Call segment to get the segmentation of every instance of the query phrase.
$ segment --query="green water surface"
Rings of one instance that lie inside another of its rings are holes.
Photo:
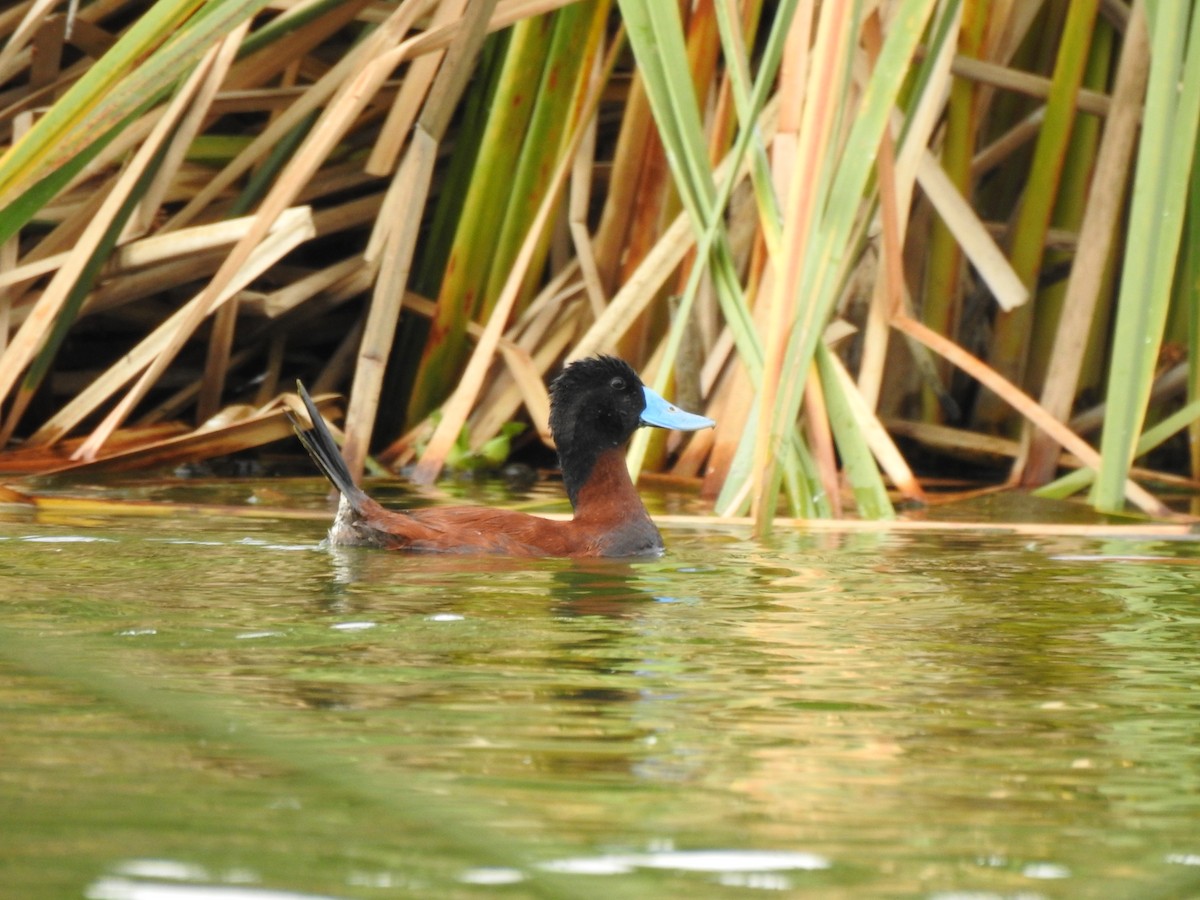
[[[450,559],[322,549],[320,522],[209,517],[40,519],[14,510],[0,515],[0,896],[120,898],[435,897],[717,897],[1144,898],[1200,896],[1200,543],[945,533],[783,533],[764,545],[733,529],[666,530],[667,556],[637,563]],[[232,485],[218,499],[251,498],[251,489]]]

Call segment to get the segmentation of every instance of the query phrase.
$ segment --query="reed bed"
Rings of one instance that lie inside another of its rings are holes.
[[[97,0],[70,5],[21,0],[0,15],[0,470],[17,473],[147,467],[246,450],[280,440],[295,378],[346,404],[345,453],[357,473],[374,458],[424,484],[485,445],[501,457],[519,421],[531,426],[520,440],[548,442],[546,382],[565,361],[599,351],[624,355],[657,387],[720,423],[683,444],[642,432],[631,447],[630,465],[697,479],[719,515],[768,533],[784,516],[892,519],[898,503],[928,502],[929,476],[950,470],[1064,497],[1083,492],[1096,509],[1178,517],[1146,484],[1192,492],[1200,481],[1198,331],[1200,186],[1194,154],[1200,110],[1200,18],[1192,1],[1050,0],[980,4],[941,0],[397,0]]]

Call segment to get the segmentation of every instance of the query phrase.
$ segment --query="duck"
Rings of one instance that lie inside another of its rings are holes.
[[[661,556],[665,550],[662,538],[637,492],[625,462],[625,449],[635,430],[646,426],[693,432],[715,426],[715,420],[677,408],[644,384],[630,364],[616,357],[603,355],[578,360],[566,366],[550,385],[549,429],[557,450],[565,490],[574,514],[570,520],[555,520],[514,510],[473,506],[456,506],[401,510],[386,509],[355,484],[348,467],[325,422],[302,384],[296,383],[309,420],[306,424],[289,412],[294,431],[316,465],[339,493],[339,506],[327,538],[329,546],[378,548],[421,553],[505,555],[515,557],[632,557]]]

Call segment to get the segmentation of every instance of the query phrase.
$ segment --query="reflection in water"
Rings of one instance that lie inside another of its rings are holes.
[[[75,895],[172,882],[171,876],[121,870],[131,851],[197,868],[179,884],[234,886],[229,871],[254,872],[249,897],[278,889],[332,896],[487,896],[489,889],[539,894],[681,896],[752,887],[827,896],[1147,896],[1200,896],[1200,753],[1195,740],[1200,639],[1192,566],[1134,558],[1196,559],[1195,545],[876,533],[789,535],[765,545],[726,535],[670,534],[665,558],[622,562],[441,557],[316,547],[309,524],[190,522],[163,528],[119,522],[88,532],[24,522],[0,527],[5,626],[28,647],[52,638],[87,642],[110,675],[133,679],[144,689],[209,704],[213,726],[201,742],[180,718],[162,720],[73,682],[69,689],[6,658],[0,671],[6,888],[16,896]],[[448,842],[427,841],[423,821],[450,822]]]
[[[655,596],[637,564],[626,561],[583,560],[573,561],[554,570],[550,584],[551,594],[555,601],[551,609],[552,614],[569,617],[595,616],[615,619],[624,619],[637,616],[642,604],[661,601],[665,598]]]

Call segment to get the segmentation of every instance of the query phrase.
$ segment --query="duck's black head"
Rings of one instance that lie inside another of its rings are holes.
[[[631,366],[622,360],[608,355],[578,360],[563,370],[550,386],[551,407],[549,424],[559,455],[566,489],[573,505],[600,454],[625,445],[636,429],[644,424],[690,431],[712,426],[711,420],[678,410],[646,387]]]
[[[625,361],[609,356],[600,356],[576,361],[563,370],[551,384],[550,430],[561,457],[570,458],[579,450],[593,450],[597,453],[625,444],[640,424],[641,413],[645,407],[643,384],[635,371]]]

